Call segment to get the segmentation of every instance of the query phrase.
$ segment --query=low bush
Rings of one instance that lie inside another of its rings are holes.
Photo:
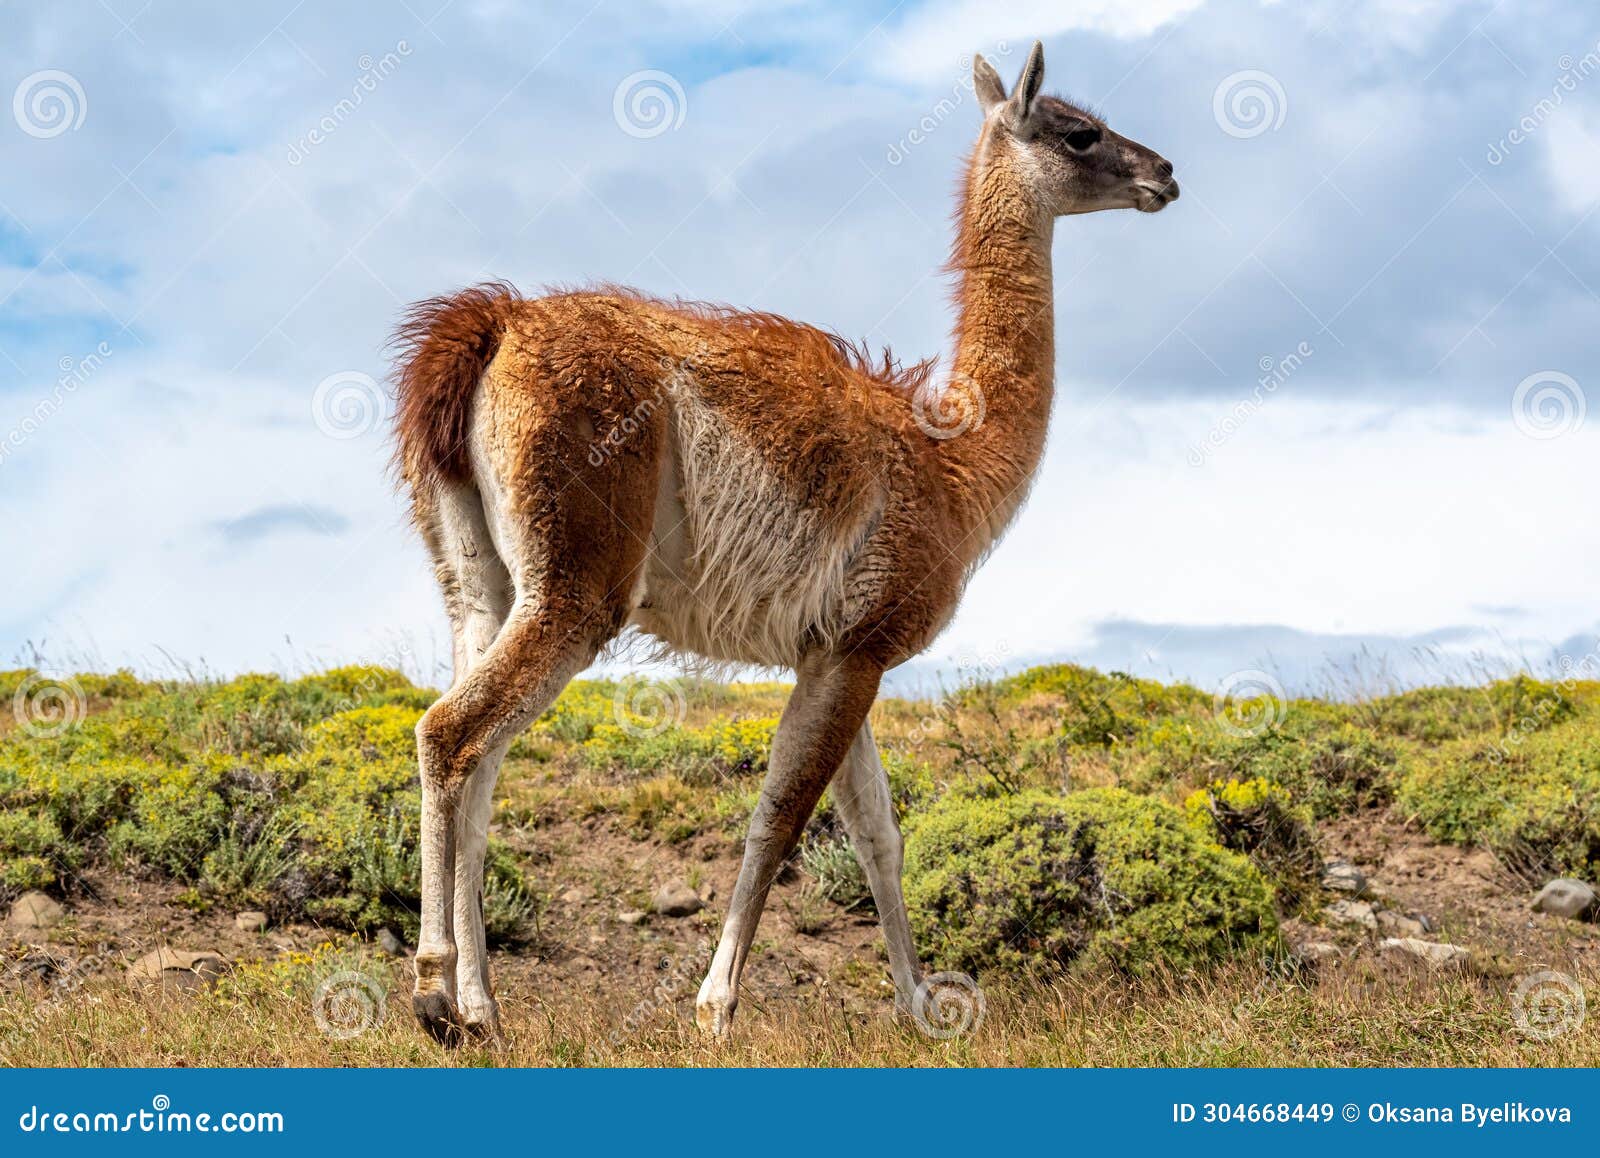
[[[1259,777],[1243,781],[1236,779],[1215,782],[1191,794],[1184,803],[1185,814],[1209,838],[1225,848],[1247,855],[1274,887],[1281,907],[1296,907],[1315,893],[1321,865],[1310,809],[1294,804],[1288,791],[1269,780]]]
[[[906,894],[916,934],[942,967],[974,971],[992,967],[1027,970],[1106,967],[1142,974],[1162,964],[1194,967],[1240,953],[1265,951],[1276,944],[1276,920],[1267,883],[1248,859],[1202,836],[1175,805],[1104,787],[1058,797],[1040,790],[986,799],[954,792],[911,821],[907,829]]]
[[[1585,716],[1542,731],[1457,740],[1416,755],[1406,763],[1396,801],[1405,814],[1439,840],[1488,847],[1511,869],[1531,881],[1557,875],[1591,877],[1600,866],[1600,720]]]

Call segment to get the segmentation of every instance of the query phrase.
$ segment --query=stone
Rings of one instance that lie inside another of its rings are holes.
[[[30,891],[24,893],[14,901],[7,919],[8,927],[18,930],[44,930],[57,925],[66,915],[62,905],[42,892]]]
[[[257,933],[265,931],[268,925],[268,919],[266,913],[259,911],[244,911],[237,914],[234,919],[235,926],[239,931],[249,933]]]
[[[704,907],[704,901],[684,882],[669,882],[659,887],[652,900],[652,906],[656,912],[669,917],[684,917],[694,914]]]
[[[1366,894],[1368,890],[1368,883],[1363,873],[1354,865],[1344,861],[1330,861],[1324,867],[1322,882],[1323,887],[1331,891],[1345,893],[1358,897]]]
[[[1311,941],[1300,945],[1298,949],[1298,955],[1302,960],[1314,963],[1339,957],[1341,952],[1337,945],[1322,941]]]
[[[1380,944],[1380,951],[1387,956],[1421,961],[1435,968],[1462,964],[1470,957],[1468,949],[1451,944],[1425,941],[1414,937],[1387,937]]]
[[[225,968],[225,960],[220,954],[209,951],[188,951],[162,946],[138,959],[128,967],[128,976],[135,982],[158,982],[165,988],[188,991],[213,983],[221,976]]]
[[[625,911],[618,914],[617,918],[619,922],[625,925],[635,926],[644,924],[648,918],[648,914],[642,911]]]
[[[1375,908],[1371,903],[1356,900],[1342,899],[1326,907],[1323,911],[1327,918],[1334,923],[1359,926],[1371,930],[1376,930],[1378,926]]]
[[[407,948],[403,940],[392,930],[386,927],[380,929],[376,939],[379,951],[390,958],[404,958],[407,954]]]
[[[1549,881],[1539,892],[1532,903],[1532,908],[1537,911],[1569,919],[1595,921],[1600,914],[1600,898],[1593,887],[1582,881],[1569,878],[1560,878]]]
[[[1382,909],[1375,914],[1379,931],[1391,937],[1402,938],[1418,938],[1429,931],[1428,923],[1421,919]]]
[[[576,905],[584,903],[590,896],[589,892],[581,888],[574,887],[565,891],[560,898],[561,902],[568,905]]]

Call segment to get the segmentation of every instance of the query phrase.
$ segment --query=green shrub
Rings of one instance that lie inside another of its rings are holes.
[[[584,761],[596,770],[622,770],[676,775],[686,783],[698,786],[714,785],[729,777],[765,773],[777,717],[715,721],[701,728],[674,726],[658,730],[598,723],[580,748]]]
[[[0,812],[0,895],[0,900],[9,900],[23,891],[52,887],[79,865],[82,859],[80,848],[64,837],[60,828],[50,815],[8,810]]]
[[[1228,849],[1247,855],[1274,886],[1281,905],[1296,906],[1314,893],[1322,868],[1309,808],[1295,805],[1285,788],[1261,777],[1245,780],[1217,781],[1191,794],[1184,803],[1185,814],[1210,839]]]
[[[1374,700],[1364,706],[1364,713],[1375,728],[1392,735],[1433,743],[1486,733],[1499,734],[1538,731],[1571,718],[1586,706],[1592,706],[1600,693],[1600,684],[1580,681],[1553,683],[1521,675],[1482,686],[1422,688]]]
[[[871,901],[871,894],[866,875],[849,840],[842,837],[820,837],[807,842],[801,853],[802,868],[816,881],[816,890],[819,895],[848,909],[859,907]]]
[[[1143,973],[1164,965],[1185,968],[1276,945],[1276,924],[1269,887],[1249,860],[1200,835],[1177,807],[1118,789],[1091,789],[1060,797],[1039,791],[988,799],[952,794],[909,823],[907,834],[907,901],[918,937],[942,966],[955,969],[1100,967]]]
[[[1342,719],[1342,711],[1303,701],[1293,702],[1281,726],[1254,734],[1237,734],[1208,719],[1179,719],[1155,723],[1115,758],[1113,765],[1121,783],[1136,790],[1155,792],[1176,788],[1186,793],[1219,781],[1261,778],[1279,784],[1320,819],[1382,804],[1390,799],[1402,745]]]
[[[1582,717],[1541,731],[1458,740],[1415,755],[1405,766],[1397,796],[1397,805],[1432,836],[1451,843],[1480,845],[1493,851],[1510,869],[1530,879],[1553,875],[1592,876],[1600,865],[1600,720]]]

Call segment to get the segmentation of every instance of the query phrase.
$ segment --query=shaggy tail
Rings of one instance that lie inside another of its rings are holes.
[[[462,481],[469,477],[468,443],[473,395],[505,332],[510,315],[521,297],[508,283],[492,282],[467,288],[455,294],[427,299],[409,308],[391,343],[396,350],[396,466],[413,488],[429,480]]]

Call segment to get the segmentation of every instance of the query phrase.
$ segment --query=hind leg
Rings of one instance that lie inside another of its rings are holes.
[[[510,574],[494,543],[480,494],[475,484],[467,483],[441,488],[438,498],[438,520],[445,567],[453,578],[454,598],[450,603],[454,653],[454,685],[460,684],[479,664],[502,629],[515,596]],[[464,788],[448,854],[453,863],[450,912],[456,957],[454,971],[455,997],[467,1031],[490,1036],[497,1027],[496,1010],[490,993],[480,886],[495,784],[507,744],[490,752],[471,774]],[[448,983],[441,977],[441,987],[448,992]]]
[[[486,814],[498,762],[514,735],[550,706],[571,677],[591,662],[604,640],[589,618],[557,600],[515,605],[501,631],[477,665],[424,715],[417,728],[423,788],[423,932],[418,946],[413,1008],[423,1027],[444,1044],[457,1044],[465,1028],[492,1033],[497,1019],[492,997],[488,994],[481,913],[482,866],[487,837]]]

